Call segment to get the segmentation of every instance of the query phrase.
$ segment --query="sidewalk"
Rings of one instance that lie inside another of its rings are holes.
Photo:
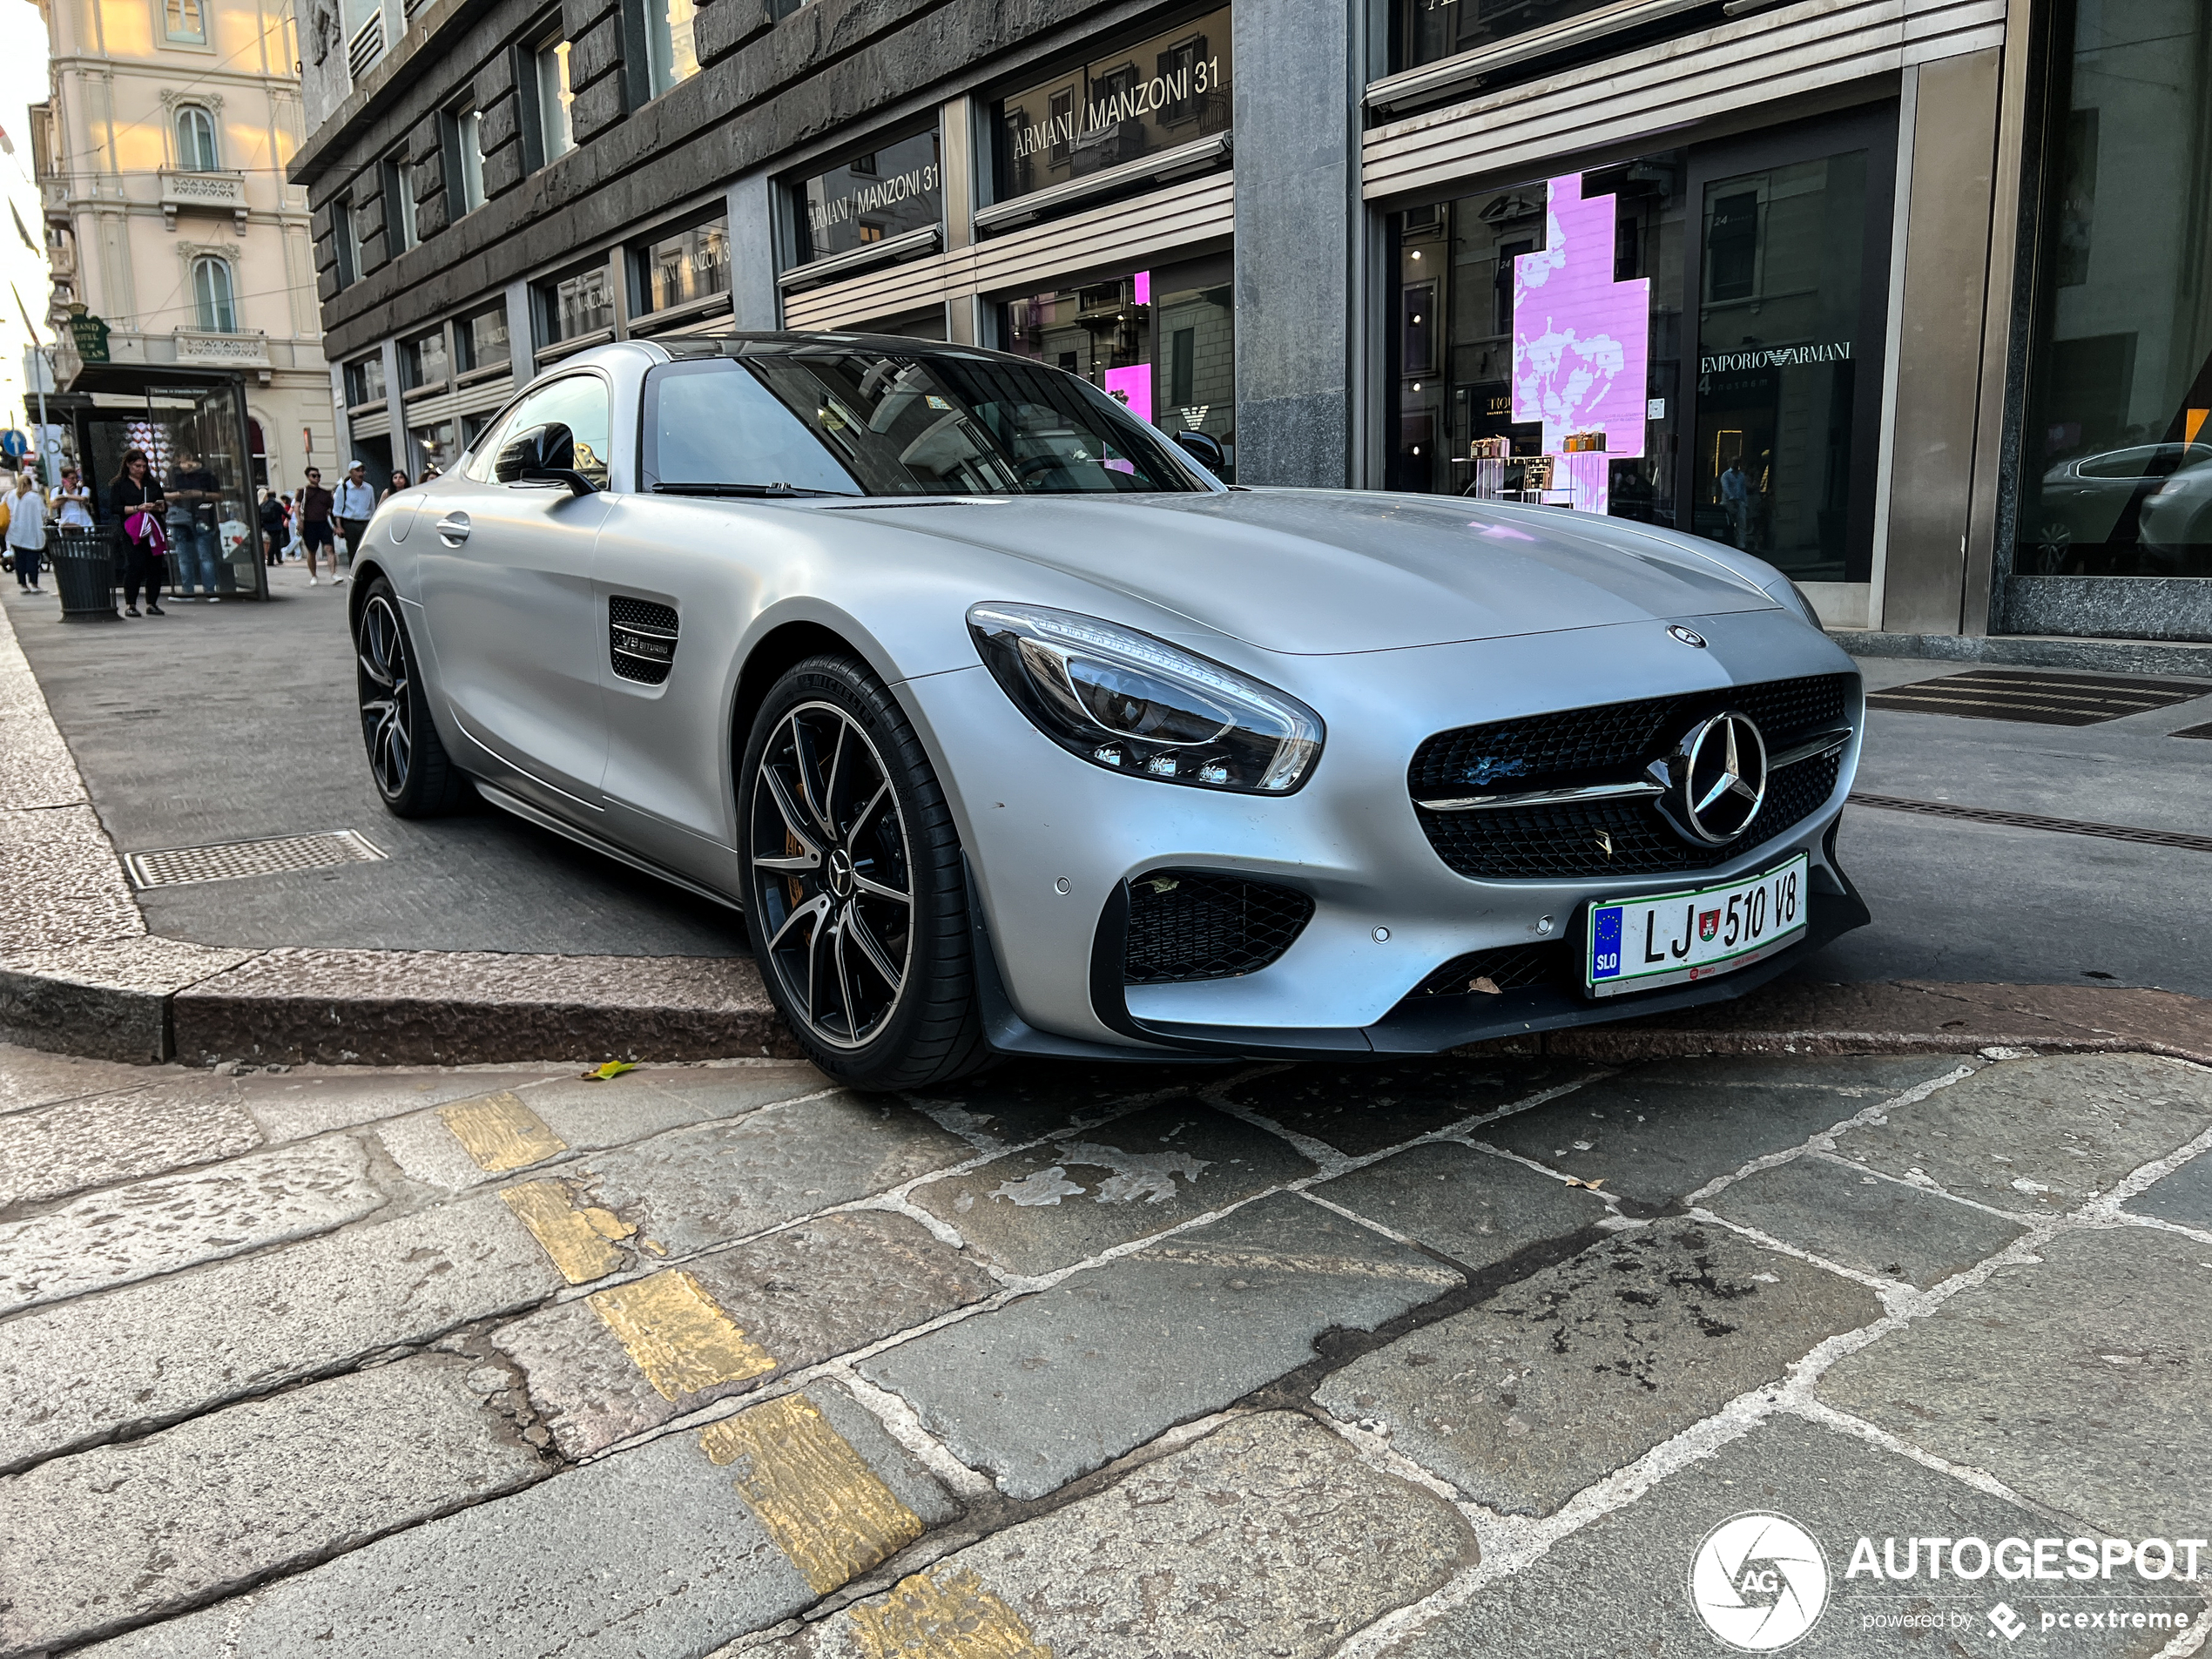
[[[738,919],[495,810],[412,824],[382,813],[360,755],[342,588],[315,587],[287,567],[269,604],[172,604],[168,618],[62,627],[51,601],[0,603],[0,1036],[117,1058],[450,1064],[562,1055],[685,1058],[793,1053],[758,981]],[[2212,852],[1852,806],[1839,847],[1876,918],[1765,992],[1708,1011],[1513,1045],[1615,1058],[1717,1051],[2135,1048],[2212,1059]],[[1871,715],[1858,792],[2199,837],[2212,830],[2212,743],[2169,735],[2212,720],[2210,696],[2071,729],[1877,709]],[[354,830],[387,856],[368,861],[133,892],[117,856],[334,831]],[[1962,664],[1872,658],[1861,663],[1872,689],[1932,679]]]

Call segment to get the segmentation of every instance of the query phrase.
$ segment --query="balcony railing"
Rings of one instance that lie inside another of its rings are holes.
[[[173,331],[175,361],[179,365],[261,370],[273,368],[268,342],[262,331],[224,332],[181,327]]]
[[[239,234],[246,230],[248,210],[243,173],[223,172],[189,172],[164,170],[159,175],[161,206],[168,230],[175,231],[178,212],[186,211],[232,214]]]

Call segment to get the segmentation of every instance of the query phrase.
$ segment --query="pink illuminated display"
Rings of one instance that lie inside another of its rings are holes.
[[[1547,246],[1543,251],[1515,257],[1514,276],[1513,420],[1543,423],[1543,452],[1563,456],[1578,484],[1576,507],[1603,513],[1608,508],[1608,458],[1641,457],[1645,452],[1650,287],[1649,279],[1615,281],[1615,197],[1608,194],[1585,199],[1579,173],[1548,181]],[[1564,454],[1567,435],[1597,428],[1607,434],[1603,454]]]
[[[1106,369],[1103,375],[1103,389],[1126,404],[1138,419],[1150,422],[1152,418],[1152,369],[1148,364]]]

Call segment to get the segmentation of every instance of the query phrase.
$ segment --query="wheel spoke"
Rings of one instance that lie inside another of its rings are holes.
[[[846,914],[846,929],[869,963],[878,974],[895,999],[903,984],[903,973],[892,964],[856,905],[848,907]]]
[[[841,924],[833,930],[832,953],[845,1015],[847,1035],[857,1042],[861,1035],[860,1015],[846,961],[845,949],[846,928]]]
[[[823,822],[827,833],[834,840],[840,834],[835,814],[845,768],[848,738],[852,730],[850,724],[840,721],[823,795]]]
[[[800,798],[819,834],[833,840],[837,833],[817,795],[817,775],[820,771],[815,737],[796,712],[789,721],[792,735],[794,767],[799,787]]]
[[[817,896],[792,910],[767,942],[765,948],[772,954],[781,947],[786,935],[803,920],[812,917],[818,919],[827,911],[829,901],[826,896]]]
[[[802,817],[798,805],[792,800],[787,787],[779,774],[771,764],[764,761],[759,778],[765,786],[789,835],[797,840],[814,863],[800,867],[809,868],[819,867],[822,851],[815,837],[801,827]],[[765,862],[756,858],[756,863]],[[803,776],[803,764],[799,769]]]
[[[856,891],[873,898],[905,905],[912,904],[909,894],[880,883],[855,871],[853,880]]]

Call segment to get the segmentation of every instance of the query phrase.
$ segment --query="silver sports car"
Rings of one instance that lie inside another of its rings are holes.
[[[819,1065],[860,1087],[914,1087],[1014,1054],[1128,1059],[1384,1055],[1678,1008],[1739,995],[1867,917],[1833,851],[1864,718],[1860,678],[1784,577],[1743,553],[1622,519],[1450,498],[1224,485],[1193,455],[1077,377],[1000,353],[862,335],[761,334],[607,346],[564,361],[494,419],[456,470],[381,508],[358,557],[352,610],[368,759],[384,801],[399,815],[436,814],[475,790],[501,807],[741,912],[775,1003]]]

